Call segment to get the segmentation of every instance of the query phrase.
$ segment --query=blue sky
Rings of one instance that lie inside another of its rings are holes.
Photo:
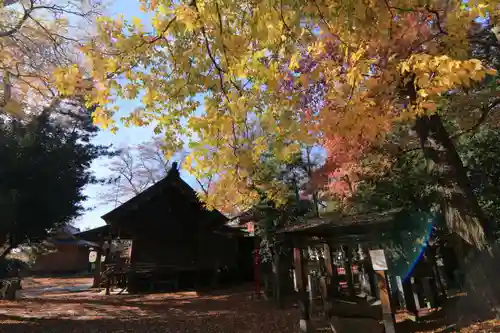
[[[153,137],[153,129],[149,127],[130,127],[120,126],[120,130],[116,134],[103,130],[98,134],[95,140],[96,143],[105,145],[112,144],[117,147],[129,145],[135,145],[147,141]],[[99,194],[105,191],[105,187],[98,185],[92,185],[85,188],[85,193],[89,198],[85,203],[85,207],[89,210],[74,223],[77,228],[95,227],[105,224],[100,217],[107,212],[114,208],[113,204],[102,205],[99,201]],[[127,6],[123,6],[123,1],[114,0],[108,10],[111,15],[122,13],[127,20],[135,16],[147,21],[146,15],[139,10],[139,2],[136,0],[126,0]],[[120,110],[116,115],[117,120],[121,116],[125,115],[131,112],[141,104],[139,100],[130,101],[122,100],[119,102]],[[92,169],[98,177],[105,177],[110,175],[105,163],[109,163],[109,159],[102,159],[94,162]],[[196,182],[192,177],[181,171],[181,175],[191,186],[196,187]]]

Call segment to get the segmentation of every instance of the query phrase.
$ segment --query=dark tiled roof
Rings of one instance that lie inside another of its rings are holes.
[[[110,227],[109,225],[105,225],[103,226],[81,232],[77,234],[75,234],[75,236],[81,239],[92,241],[96,242],[101,240],[101,236],[106,237],[108,236],[111,231]]]
[[[396,216],[404,210],[400,208],[382,212],[373,212],[349,215],[337,213],[330,214],[317,218],[308,219],[303,223],[296,224],[284,227],[277,231],[279,233],[316,233],[321,234],[329,232],[342,232],[342,229],[347,229],[350,227],[367,227],[390,222],[393,222]]]
[[[199,205],[202,207],[202,204],[198,198],[196,193],[180,176],[178,169],[173,166],[172,168],[164,178],[142,192],[104,215],[101,218],[107,223],[117,222],[119,218],[137,209],[141,206],[155,197],[161,195],[164,191],[173,189],[180,194],[186,199]],[[223,214],[216,210],[211,212],[213,218],[222,221],[226,221],[227,219]]]

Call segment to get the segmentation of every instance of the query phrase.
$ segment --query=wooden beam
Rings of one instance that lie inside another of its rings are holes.
[[[298,300],[300,320],[299,324],[300,326],[300,332],[312,332],[310,317],[310,306],[307,291],[306,270],[305,259],[301,248],[295,246],[294,251],[294,255],[295,273],[298,292]]]

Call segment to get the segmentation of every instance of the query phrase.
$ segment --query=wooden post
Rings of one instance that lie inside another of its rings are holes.
[[[422,284],[420,278],[411,277],[412,288],[413,292],[413,296],[418,312],[423,307],[422,305],[424,302],[424,298],[422,292]]]
[[[105,263],[110,263],[111,250],[112,236],[111,231],[108,238],[108,247],[106,251]],[[113,274],[108,272],[108,274],[106,284],[106,295],[110,295],[111,283],[111,279],[113,278]]]
[[[319,278],[319,287],[321,292],[321,296],[323,304],[323,313],[326,318],[330,317],[329,316],[329,312],[331,308],[329,296],[328,288],[325,275]]]
[[[343,246],[343,249],[345,253],[346,257],[345,271],[346,273],[348,288],[349,296],[354,297],[356,296],[356,294],[354,286],[354,279],[352,269],[352,253],[351,249],[347,246]]]
[[[129,252],[129,269],[127,279],[127,288],[130,294],[136,291],[137,289],[136,283],[137,279],[136,268],[136,261],[134,247],[136,238],[134,232],[134,236],[132,238],[130,247]]]
[[[332,248],[329,243],[325,243],[324,246],[325,260],[326,272],[329,280],[328,287],[328,297],[332,298],[338,296],[338,287],[337,268],[333,263]]]
[[[308,293],[309,301],[309,306],[310,316],[311,318],[314,310],[314,289],[312,275],[308,273],[307,276]]]
[[[421,308],[421,298],[419,294],[417,284],[416,286],[414,277],[410,277],[409,280],[411,284],[411,295],[413,299],[415,304],[415,308],[417,312],[419,312]]]
[[[254,248],[253,252],[254,270],[254,274],[255,292],[257,299],[260,299],[261,291],[260,292],[261,286],[261,282],[260,261],[260,240],[258,236],[254,236]]]
[[[301,248],[295,247],[294,250],[294,254],[295,274],[298,292],[298,300],[300,319],[299,326],[300,324],[300,332],[311,332],[312,330],[310,319],[310,306],[306,288],[306,269],[304,261],[304,257]]]
[[[437,297],[436,301],[438,306],[447,299],[447,294],[446,289],[441,278],[441,274],[440,274],[436,259],[436,250],[432,247],[428,246],[426,249],[427,253],[426,254],[430,262],[432,270],[432,273],[437,290],[436,289]]]
[[[360,257],[362,257],[360,265],[360,276],[362,276],[362,280],[360,279],[361,288],[363,293],[367,294],[370,296],[375,297],[375,293],[376,287],[375,279],[373,273],[373,269],[369,257],[366,252],[365,247],[364,249],[360,243],[359,245],[359,251]]]
[[[390,297],[390,291],[389,291],[387,278],[384,270],[378,270],[374,272],[378,278],[378,285],[382,310],[382,316],[385,328],[385,333],[395,333],[394,316],[392,312]]]
[[[403,280],[403,284],[404,298],[406,310],[412,315],[415,317],[411,319],[417,320],[419,315],[419,308],[418,299],[415,298],[414,293],[414,288],[411,277],[407,277],[407,278]]]
[[[381,302],[382,312],[382,316],[385,328],[385,333],[395,333],[395,319],[392,311],[390,293],[388,281],[385,271],[388,270],[388,267],[384,251],[383,249],[379,249],[375,250],[371,250],[369,253],[373,268],[377,277],[377,281],[379,296]]]
[[[395,276],[396,284],[396,291],[395,293],[397,297],[397,303],[398,303],[401,310],[406,310],[407,308],[406,302],[404,294],[403,279],[399,276]],[[396,299],[392,302],[396,303]]]
[[[101,233],[100,236],[100,240],[98,246],[96,250],[96,255],[95,268],[94,273],[93,288],[99,288],[101,285],[101,265],[102,265],[101,261],[103,244],[104,244],[104,237]]]
[[[274,267],[274,281],[273,285],[274,293],[274,297],[277,304],[279,308],[283,307],[282,294],[281,275],[281,252],[279,248],[278,250],[274,252],[274,259],[273,263]]]
[[[367,259],[367,261],[365,267],[368,278],[369,286],[370,284],[371,296],[379,299],[378,294],[378,290],[375,273],[372,264],[371,258],[368,254]]]

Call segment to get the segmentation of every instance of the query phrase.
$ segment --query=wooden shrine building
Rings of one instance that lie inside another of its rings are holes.
[[[129,240],[129,246],[114,254],[111,246],[103,245],[106,263],[102,278],[110,285],[112,281],[126,286],[130,292],[199,287],[213,285],[220,277],[222,273],[236,275],[251,268],[251,252],[239,250],[244,238],[241,231],[227,226],[227,218],[217,210],[208,211],[199,200],[195,192],[180,176],[175,164],[164,178],[149,188],[103,216],[106,226],[82,233],[80,237],[94,240],[101,239],[101,243],[113,244]]]

